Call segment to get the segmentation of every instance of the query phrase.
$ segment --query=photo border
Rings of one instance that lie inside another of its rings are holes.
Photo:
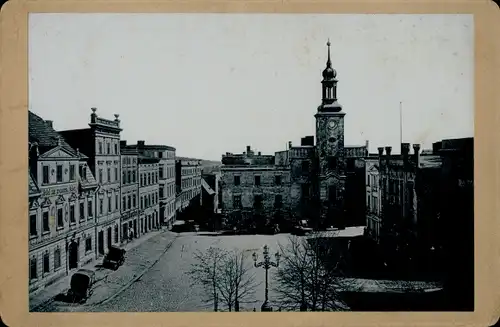
[[[390,3],[379,1],[284,1],[233,0],[221,1],[167,1],[123,0],[119,1],[77,0],[16,0],[7,2],[1,9],[0,85],[0,315],[7,326],[161,326],[305,326],[344,325],[360,326],[379,325],[491,325],[497,320],[500,309],[498,273],[499,249],[495,231],[500,230],[497,215],[500,200],[497,189],[498,172],[497,155],[500,140],[497,109],[500,105],[498,87],[499,32],[500,11],[493,1],[469,0],[465,1],[394,1]],[[474,124],[475,244],[475,312],[383,312],[369,312],[315,313],[309,312],[253,313],[215,313],[211,312],[189,313],[174,312],[154,313],[30,313],[28,303],[28,219],[27,187],[28,101],[28,16],[29,12],[60,13],[69,12],[102,13],[272,13],[417,14],[474,14],[475,120]]]

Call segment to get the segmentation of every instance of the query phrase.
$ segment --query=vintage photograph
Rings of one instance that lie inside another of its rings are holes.
[[[101,312],[422,311],[474,311],[474,27],[472,14],[180,14],[30,13],[28,32],[29,103],[28,174],[29,312]]]

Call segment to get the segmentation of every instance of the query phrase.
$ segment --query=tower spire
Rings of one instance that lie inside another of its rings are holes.
[[[331,68],[331,63],[330,52],[330,48],[331,42],[330,44],[330,40],[328,37],[327,45],[328,49],[328,53],[327,66],[329,68]]]

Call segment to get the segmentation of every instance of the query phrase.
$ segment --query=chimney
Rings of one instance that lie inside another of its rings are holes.
[[[249,145],[247,145],[246,150],[246,151],[248,154],[251,150],[251,146]]]
[[[365,146],[368,151],[369,145],[369,140],[366,140],[365,142]]]
[[[261,152],[259,150],[258,155],[259,156],[261,156]]]
[[[127,141],[125,140],[120,140],[120,147],[125,147],[127,145]]]
[[[45,120],[45,122],[49,127],[53,129],[53,121],[51,120]]]
[[[143,148],[145,145],[145,141],[143,140],[139,140],[138,142],[137,140],[137,145],[139,148]]]
[[[289,141],[288,144],[289,149],[293,148],[292,147],[292,141]]]
[[[403,159],[404,164],[407,164],[408,162],[408,157],[410,150],[410,144],[408,143],[401,143],[401,152]]]
[[[386,146],[385,148],[386,154],[386,158],[388,166],[390,163],[391,154],[392,148],[391,146]]]
[[[419,160],[420,155],[419,150],[420,152],[420,144],[413,144],[414,154],[414,158],[416,165],[417,169],[419,166],[420,160]]]

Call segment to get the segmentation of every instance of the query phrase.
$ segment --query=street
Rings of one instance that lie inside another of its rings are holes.
[[[191,233],[180,233],[175,239],[171,246],[172,236],[167,237],[163,234],[156,236],[139,247],[127,253],[126,263],[115,272],[110,275],[84,305],[70,305],[59,302],[52,302],[47,311],[122,312],[154,312],[177,311],[212,311],[214,306],[204,303],[201,286],[192,284],[191,278],[186,274],[195,261],[193,255],[196,250],[204,250],[211,246],[229,250],[233,249],[248,250],[248,263],[253,265],[251,254],[255,251],[262,259],[262,247],[267,244],[272,255],[278,250],[278,242],[283,244],[287,242],[288,234],[268,235],[240,235],[236,236],[206,235]],[[255,274],[258,285],[253,299],[248,303],[240,303],[240,311],[251,311],[254,307],[258,312],[264,299],[265,287],[265,269],[252,267],[251,273]],[[269,301],[273,303],[272,278],[274,269],[269,270]],[[149,265],[153,265],[138,279],[133,278]],[[122,281],[130,280],[131,284]],[[166,235],[176,235],[170,232]],[[158,262],[153,261],[159,257]]]

